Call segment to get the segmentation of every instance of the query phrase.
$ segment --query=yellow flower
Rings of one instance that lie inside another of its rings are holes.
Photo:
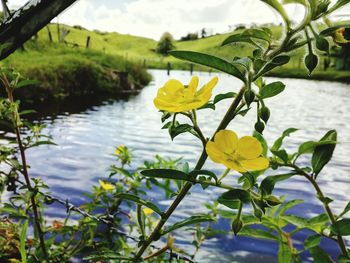
[[[342,28],[337,29],[334,34],[333,36],[334,42],[336,42],[338,44],[345,44],[350,42],[349,35],[350,35],[349,30],[350,32],[350,28],[340,27]],[[347,31],[347,35],[346,33]]]
[[[267,169],[269,165],[269,160],[263,157],[260,157],[262,153],[262,147],[259,141],[255,138],[251,136],[245,136],[239,139],[234,131],[228,130],[222,130],[215,134],[214,141],[209,141],[206,146],[206,150],[208,155],[214,162],[223,164],[228,168],[240,172],[254,171]]]
[[[143,210],[144,214],[147,216],[148,216],[152,214],[153,214],[154,211],[151,209],[147,207],[146,206]]]
[[[122,145],[118,146],[115,150],[115,155],[118,155],[124,152],[126,147],[124,146],[126,145]]]
[[[154,100],[154,104],[156,108],[166,111],[171,112],[183,112],[188,111],[199,108],[207,103],[210,99],[212,95],[212,90],[216,85],[218,81],[217,77],[212,78],[211,80],[198,91],[197,90],[198,85],[199,81],[198,77],[193,76],[187,88],[180,81],[172,79],[166,82],[164,86],[158,90],[157,96]]]
[[[109,183],[105,182],[101,180],[99,180],[99,183],[102,188],[106,191],[113,191],[115,188],[115,186]]]

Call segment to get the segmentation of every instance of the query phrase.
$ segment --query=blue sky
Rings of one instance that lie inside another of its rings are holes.
[[[219,33],[228,31],[230,25],[242,23],[248,24],[253,23],[276,23],[280,22],[279,16],[259,0],[80,0],[59,16],[59,22],[71,25],[81,25],[89,29],[98,29],[104,31],[113,31],[126,34],[138,35],[156,39],[160,37],[163,32],[168,31],[172,33],[176,39],[188,33],[198,31],[204,27],[209,29],[214,33]],[[294,5],[289,5],[288,12],[293,19],[298,20],[303,17],[303,13],[302,9]],[[26,0],[8,0],[10,6],[14,8],[24,4]],[[350,6],[338,12],[340,14],[350,14]]]

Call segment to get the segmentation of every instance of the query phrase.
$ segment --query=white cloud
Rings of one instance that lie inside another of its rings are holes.
[[[148,0],[128,0],[120,1],[102,0],[98,1],[94,0],[80,0],[65,12],[59,16],[59,21],[71,25],[81,25],[89,29],[98,29],[104,31],[114,31],[122,33],[137,35],[158,39],[163,32],[168,31],[178,38],[190,32],[199,31],[202,27],[213,29],[214,32],[223,32],[229,29],[227,26],[242,23],[248,24],[253,23],[277,23],[281,21],[278,15],[259,0]],[[296,20],[302,19],[303,15],[302,8],[293,5],[289,5],[287,9],[291,17]],[[26,1],[20,0],[9,0],[10,6],[18,6]],[[350,9],[349,6],[339,13],[349,13]]]

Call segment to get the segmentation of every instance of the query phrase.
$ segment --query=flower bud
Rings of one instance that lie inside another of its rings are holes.
[[[263,130],[264,132],[265,127],[264,123],[259,121],[259,122],[256,123],[255,126],[254,125],[256,131],[262,134]]]
[[[244,98],[246,103],[248,106],[254,101],[255,97],[255,93],[252,90],[248,89],[250,90],[246,90],[244,94]]]
[[[265,200],[268,204],[268,205],[272,206],[276,206],[281,204],[282,203],[277,197],[273,196],[268,196],[270,197],[265,198]]]
[[[231,228],[232,226],[232,231],[233,231],[236,236],[242,228],[243,226],[243,222],[239,219],[241,218],[236,218],[232,223]]]
[[[266,124],[269,119],[270,117],[270,112],[269,108],[268,108],[264,106],[260,109],[259,116]]]

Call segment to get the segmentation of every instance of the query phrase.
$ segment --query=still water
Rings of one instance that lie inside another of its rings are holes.
[[[116,161],[112,155],[115,146],[123,144],[131,148],[135,159],[131,169],[146,160],[151,160],[156,153],[173,158],[183,157],[193,167],[201,151],[200,141],[188,135],[179,136],[172,143],[166,130],[161,130],[162,125],[160,119],[161,115],[154,107],[152,102],[158,89],[168,78],[165,71],[154,70],[152,83],[139,94],[124,101],[107,101],[98,106],[93,106],[80,112],[68,112],[43,118],[47,126],[44,132],[52,136],[58,146],[44,146],[28,151],[31,175],[41,177],[51,188],[52,193],[77,205],[84,203],[86,199],[83,194],[101,179],[108,177],[108,167]],[[326,194],[336,200],[331,205],[335,211],[340,212],[349,200],[350,182],[350,165],[349,161],[350,149],[350,85],[332,82],[285,79],[286,89],[279,97],[266,99],[266,105],[271,109],[271,118],[268,126],[264,133],[267,140],[271,144],[286,128],[293,127],[301,129],[286,140],[287,149],[291,151],[296,149],[300,143],[309,140],[318,140],[328,129],[337,129],[339,141],[332,160],[319,177],[320,184]],[[200,262],[266,262],[276,262],[277,243],[229,235],[227,236],[216,236],[206,241],[197,259]],[[279,184],[276,190],[276,195],[286,195],[288,199],[304,198],[305,202],[292,211],[300,216],[311,217],[323,211],[314,195],[314,189],[302,178],[296,178],[284,183]],[[206,212],[201,204],[214,199],[221,191],[210,187],[204,191],[195,186],[192,194],[186,198],[172,218],[172,223],[184,218],[195,212]],[[209,109],[200,111],[198,115],[199,123],[206,136],[210,136],[216,128],[229,104],[229,101],[222,101],[215,112]],[[239,116],[229,127],[237,132],[239,136],[251,135],[255,121],[255,112],[251,110],[245,118]],[[238,91],[241,84],[233,78],[224,74],[217,74],[220,79],[214,93]],[[193,249],[189,243],[190,235],[180,231],[177,236],[177,245],[186,249]],[[153,192],[148,195],[164,209],[172,200],[164,200],[161,193]],[[170,76],[187,83],[191,77],[187,71],[173,71]],[[47,210],[51,218],[60,218],[64,216],[65,211],[56,207]],[[338,253],[338,249],[332,241],[321,243],[325,249],[334,255]],[[302,232],[296,236],[295,245],[299,248],[308,233]],[[221,219],[217,228],[229,231],[231,223]],[[208,161],[204,167],[219,172],[223,168]],[[197,73],[200,77],[201,83],[208,81],[212,76],[207,73]],[[237,175],[227,178],[227,183],[236,184]],[[312,261],[306,253],[303,257],[304,262]],[[269,77],[268,82],[277,81]]]

